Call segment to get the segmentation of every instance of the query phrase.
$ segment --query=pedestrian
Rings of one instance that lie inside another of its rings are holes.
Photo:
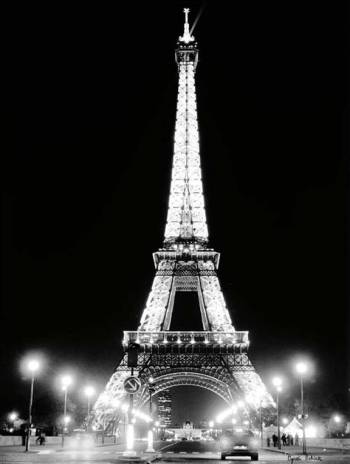
[[[290,446],[293,446],[294,442],[293,436],[290,434],[289,437],[290,441],[289,439],[290,443]]]
[[[275,448],[277,445],[278,438],[276,434],[275,433],[272,435],[273,445]]]
[[[283,446],[286,446],[286,435],[287,434],[283,433],[281,439],[282,437],[282,442]]]
[[[267,437],[267,447],[270,447],[271,438],[269,437]]]
[[[295,434],[295,446],[299,446],[299,438],[298,434]]]
[[[26,426],[27,425],[22,424],[21,427],[22,446],[25,446],[26,442],[27,430],[28,430]]]
[[[45,432],[43,431],[41,431],[40,436],[40,441],[39,439],[40,446],[41,446],[45,445],[46,437]]]
[[[36,441],[36,444],[40,443],[41,434],[41,430],[39,429],[37,429],[37,433],[38,433],[35,443]]]

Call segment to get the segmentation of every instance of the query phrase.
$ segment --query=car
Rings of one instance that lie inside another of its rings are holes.
[[[220,444],[221,460],[225,460],[226,456],[250,456],[252,461],[258,461],[258,440],[254,436],[252,432],[248,430],[237,429],[224,432],[220,438]]]

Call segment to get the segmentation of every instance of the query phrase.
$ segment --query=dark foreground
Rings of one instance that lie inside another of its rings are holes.
[[[28,453],[24,453],[22,447],[0,447],[0,464],[13,463],[45,463],[49,464],[62,463],[80,464],[93,462],[102,464],[117,463],[123,451],[123,445],[105,445],[86,450],[72,449],[63,449],[55,446],[35,447]],[[200,461],[200,464],[217,464],[221,461],[216,442],[190,441],[183,441],[179,442],[155,442],[155,453],[145,454],[146,442],[136,442],[137,452],[146,459],[161,464],[171,462],[196,464],[192,461]],[[337,463],[350,463],[350,452],[339,450],[323,450],[319,448],[313,448],[308,451],[315,459],[319,458],[330,464]],[[259,457],[259,463],[291,463],[287,455],[271,450],[260,450]],[[227,458],[227,462],[235,462],[250,461],[250,458]],[[300,449],[286,449],[292,456],[296,456]],[[311,460],[309,455],[307,462],[321,462],[318,460]],[[295,461],[296,464],[304,461]]]

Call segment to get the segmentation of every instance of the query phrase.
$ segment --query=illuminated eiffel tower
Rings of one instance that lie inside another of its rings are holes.
[[[153,254],[154,263],[156,271],[152,287],[137,331],[124,331],[123,347],[124,355],[104,390],[96,401],[94,408],[94,419],[98,426],[119,420],[121,402],[126,395],[123,385],[125,378],[131,375],[131,369],[128,365],[128,354],[131,348],[137,353],[133,373],[141,382],[141,388],[134,396],[134,405],[141,406],[147,401],[149,393],[148,378],[153,377],[152,394],[180,385],[192,385],[210,390],[218,395],[230,405],[243,398],[248,411],[256,411],[263,403],[266,408],[275,404],[248,358],[249,339],[247,331],[235,331],[217,276],[220,254],[208,246],[208,233],[201,175],[195,84],[195,73],[198,60],[198,44],[190,33],[188,19],[188,9],[185,9],[184,33],[178,40],[175,56],[179,75],[173,161],[169,203],[163,247]],[[176,292],[198,292],[203,331],[171,331],[170,328]]]

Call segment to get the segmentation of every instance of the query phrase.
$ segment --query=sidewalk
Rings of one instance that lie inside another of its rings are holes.
[[[122,456],[125,449],[125,444],[98,444],[89,448],[65,446],[65,447],[55,444],[50,444],[42,446],[36,445],[31,446],[28,452],[25,452],[25,447],[16,445],[8,446],[0,446],[0,462],[2,457],[6,455],[18,455],[27,456],[35,454],[36,455],[50,455],[55,454],[58,456],[68,454],[83,453],[92,455],[101,454],[112,454]],[[142,443],[135,443],[135,450],[139,456],[150,458],[147,460],[154,460],[155,456],[159,452],[151,453],[145,453],[146,444]]]
[[[350,449],[346,449],[342,447],[334,448],[327,448],[311,446],[307,448],[307,455],[319,455],[323,456],[328,455],[335,455],[340,453],[345,454],[350,454]],[[293,455],[302,455],[302,446],[282,446],[281,451],[276,447],[264,447],[263,450],[279,453]]]

